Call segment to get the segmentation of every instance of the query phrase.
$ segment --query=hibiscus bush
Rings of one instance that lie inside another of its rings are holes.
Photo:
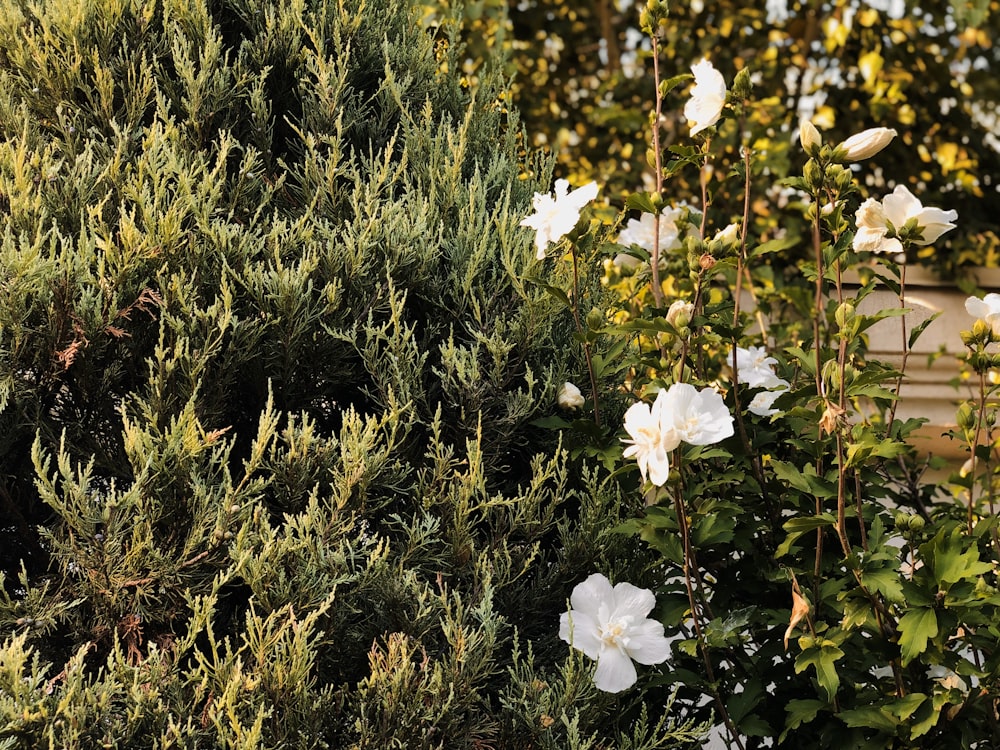
[[[655,189],[629,195],[616,221],[601,220],[605,210],[581,211],[573,193],[562,187],[559,224],[537,213],[525,224],[557,229],[542,235],[564,285],[551,292],[577,321],[591,386],[577,419],[545,422],[565,431],[574,455],[601,460],[610,470],[603,481],[643,497],[645,510],[615,529],[655,554],[649,568],[660,580],[645,592],[619,579],[582,575],[559,635],[593,660],[596,687],[623,694],[679,687],[676,712],[715,723],[716,741],[728,747],[985,748],[1000,744],[1000,591],[998,587],[996,384],[1000,313],[996,294],[969,298],[963,374],[974,384],[974,397],[959,406],[951,439],[965,448],[969,461],[940,486],[920,481],[929,459],[917,453],[913,436],[924,420],[897,417],[898,396],[912,346],[932,319],[907,328],[906,267],[949,232],[962,232],[956,210],[927,206],[905,186],[863,200],[854,168],[859,161],[876,162],[898,133],[875,127],[832,142],[808,119],[797,130],[804,169],[779,185],[798,207],[805,232],[755,237],[750,196],[759,155],[743,124],[754,95],[747,70],[727,83],[706,58],[685,73],[662,78],[658,65],[651,122],[659,123],[670,92],[684,90],[689,137],[665,146],[655,124],[648,154]],[[743,137],[742,159],[727,176],[729,191],[744,191],[743,213],[737,217],[715,206],[708,185],[717,140]],[[868,356],[868,331],[887,318],[902,320],[899,369]],[[618,295],[610,305],[579,287],[578,267],[603,266],[605,287]],[[654,50],[670,19],[666,5],[650,0],[640,18]],[[898,297],[898,306],[861,314],[865,298],[885,288]],[[631,402],[621,424],[602,422],[600,415],[623,396]],[[810,259],[785,269],[778,284],[775,258],[787,253]],[[671,190],[679,174],[681,185],[701,184],[700,193]],[[588,354],[603,347],[615,360]]]

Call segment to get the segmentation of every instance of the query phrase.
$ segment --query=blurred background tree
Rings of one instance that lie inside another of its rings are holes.
[[[715,144],[726,143],[726,157],[718,161],[709,185],[721,222],[742,214],[742,197],[730,204],[726,176],[744,141],[754,149],[753,231],[765,238],[777,232],[797,233],[800,220],[782,211],[790,196],[777,182],[805,159],[796,142],[799,119],[810,118],[832,143],[868,127],[894,127],[900,136],[876,161],[856,167],[871,193],[880,195],[897,183],[909,186],[925,204],[957,209],[961,228],[942,245],[927,248],[922,261],[951,276],[963,265],[1000,265],[996,217],[1000,211],[1000,3],[995,0],[926,0],[822,1],[770,0],[766,3],[696,0],[670,3],[670,23],[662,39],[663,77],[689,72],[691,64],[707,56],[731,84],[736,71],[748,68],[756,86],[743,123],[730,121],[722,125]],[[535,144],[551,150],[557,161],[556,174],[577,183],[597,178],[609,200],[620,203],[628,193],[650,187],[651,176],[647,161],[653,88],[649,40],[638,29],[639,4],[622,0],[594,0],[584,3],[549,0],[481,0],[466,4],[467,73],[474,74],[488,57],[505,54],[508,73],[514,76],[514,98]],[[687,140],[688,131],[681,112],[689,88],[680,85],[665,102],[664,148]],[[694,171],[679,174],[667,185],[668,199],[693,198]]]

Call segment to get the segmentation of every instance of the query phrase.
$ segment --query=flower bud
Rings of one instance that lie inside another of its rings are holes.
[[[811,155],[821,147],[822,143],[821,135],[817,129],[809,120],[803,119],[800,124],[799,135],[801,145],[806,152]]]
[[[972,429],[975,425],[975,413],[971,404],[967,403],[963,403],[958,408],[956,414],[956,421],[959,427],[966,430]]]
[[[557,397],[557,401],[560,407],[567,410],[574,411],[584,405],[585,400],[579,388],[570,382],[566,381],[562,386]]]
[[[893,139],[897,133],[894,129],[881,127],[865,130],[848,138],[838,146],[838,150],[842,151],[844,161],[854,162],[870,158],[884,149]]]
[[[806,163],[803,170],[803,175],[810,191],[814,193],[823,187],[823,172],[818,164],[814,159],[810,159]]]
[[[749,99],[751,95],[753,86],[749,68],[743,68],[735,76],[732,87],[732,94],[738,99],[742,100]]]
[[[702,271],[707,271],[713,268],[717,261],[712,255],[705,253],[699,257],[699,266]]]
[[[840,329],[846,329],[851,321],[855,318],[856,312],[855,306],[850,301],[845,301],[838,306],[835,315],[836,322]]]
[[[739,240],[738,232],[739,226],[735,223],[731,223],[717,233],[713,239],[718,242],[728,246],[735,245]]]
[[[693,304],[684,300],[675,300],[670,306],[666,315],[666,320],[676,329],[681,329],[687,326],[690,322],[694,307]]]
[[[592,308],[587,314],[586,319],[587,326],[592,330],[597,331],[604,327],[606,323],[606,318],[604,313],[600,310],[596,308]]]

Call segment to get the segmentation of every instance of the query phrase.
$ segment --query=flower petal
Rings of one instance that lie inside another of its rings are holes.
[[[644,462],[648,471],[649,479],[655,486],[661,487],[668,481],[670,468],[669,455],[661,444],[655,451],[645,454],[643,463]]]
[[[602,643],[598,633],[598,626],[596,621],[588,615],[578,610],[574,610],[570,612],[563,612],[560,617],[559,637],[576,649],[581,651],[589,657],[596,660],[600,654]]]
[[[620,582],[613,587],[613,608],[612,619],[617,619],[622,616],[628,615],[640,619],[646,617],[655,605],[655,596],[649,589],[639,588],[627,582]]]
[[[629,639],[626,651],[631,658],[639,663],[647,665],[658,664],[667,660],[671,654],[670,640],[665,637],[662,623],[651,619],[647,619],[629,628]]]
[[[922,240],[914,240],[914,244],[923,245],[928,245],[936,241],[940,236],[956,227],[955,221],[958,215],[954,209],[946,211],[938,208],[929,207],[922,210],[916,218],[918,225],[921,229]]]
[[[893,192],[883,199],[882,204],[886,217],[893,225],[896,230],[901,229],[908,219],[917,216],[923,209],[921,202],[903,185],[897,185]]]
[[[600,654],[594,676],[594,682],[597,688],[603,691],[614,693],[620,692],[634,685],[637,679],[637,673],[633,662],[627,655],[617,648],[607,648]]]
[[[965,306],[968,313],[974,318],[984,320],[991,313],[991,309],[985,300],[974,297],[969,297],[966,301]]]
[[[570,598],[572,609],[583,613],[592,618],[595,622],[599,622],[599,608],[603,605],[611,605],[613,598],[613,590],[610,582],[603,574],[596,573],[591,575],[585,580],[575,586]]]

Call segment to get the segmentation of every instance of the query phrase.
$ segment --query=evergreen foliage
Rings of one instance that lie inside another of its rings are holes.
[[[629,700],[596,693],[579,656],[556,637],[571,586],[596,567],[642,582],[643,553],[615,554],[630,541],[612,534],[608,523],[630,512],[615,488],[576,470],[551,433],[531,424],[553,412],[558,384],[585,371],[570,319],[543,290],[525,281],[536,265],[530,235],[518,226],[535,190],[547,190],[549,166],[529,153],[499,76],[484,71],[474,89],[461,77],[462,52],[449,22],[427,28],[397,3],[311,0],[93,0],[83,3],[0,1],[0,636],[0,747],[654,748],[694,741],[699,733],[670,720],[666,687]]]

